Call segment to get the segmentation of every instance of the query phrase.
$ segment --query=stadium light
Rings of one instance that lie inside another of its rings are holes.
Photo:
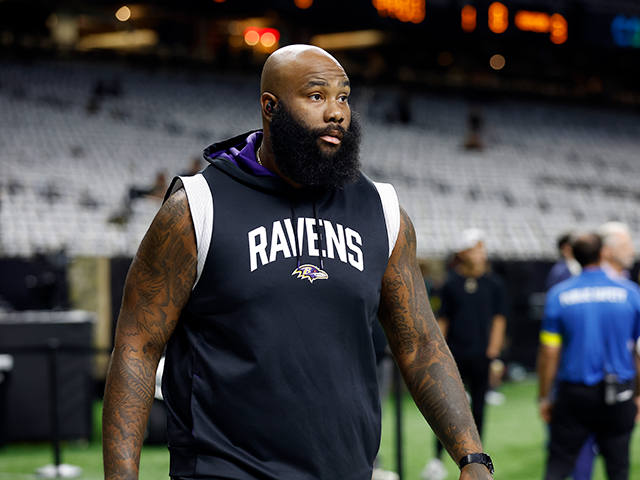
[[[119,21],[124,22],[128,21],[131,17],[131,11],[129,7],[128,6],[124,6],[117,10],[117,11],[115,15],[116,17]]]
[[[255,46],[259,44],[266,48],[271,48],[280,40],[280,32],[274,28],[262,28],[251,26],[244,29],[244,39],[247,44],[251,46]]]
[[[562,15],[558,14],[549,15],[548,13],[542,12],[529,11],[521,10],[516,13],[514,21],[516,26],[519,30],[540,33],[550,33],[550,38],[553,43],[557,44],[561,44],[567,41],[568,37],[568,24],[566,20]]]
[[[258,44],[260,40],[260,35],[257,31],[256,29],[247,28],[249,29],[245,30],[244,37],[245,41],[248,45],[253,46]]]
[[[476,27],[477,17],[477,13],[476,8],[471,5],[466,5],[462,8],[461,15],[461,24],[463,31],[469,33],[474,31]]]
[[[530,31],[539,33],[550,32],[551,19],[550,15],[544,12],[534,12],[521,10],[516,13],[514,21],[517,28],[523,31]]]
[[[313,2],[313,0],[294,0],[295,5],[299,8],[302,9],[306,9],[312,6]]]
[[[625,15],[619,14],[613,20],[611,24],[611,32],[614,43],[619,46],[624,47],[629,47],[640,48],[640,18],[637,16],[626,17]]]
[[[363,31],[345,32],[315,35],[311,38],[310,43],[326,50],[340,50],[366,48],[382,44],[388,39],[384,32],[377,30],[361,30]]]
[[[495,70],[500,70],[504,67],[506,63],[505,59],[502,55],[498,54],[491,56],[490,62],[490,66]]]
[[[424,19],[426,14],[425,0],[372,0],[372,4],[376,9],[381,17],[389,17],[394,18],[403,22],[421,23]]]
[[[503,4],[499,2],[494,2],[489,6],[488,17],[488,24],[491,31],[498,34],[505,32],[508,26],[508,8]]]
[[[138,29],[140,30],[110,32],[86,35],[80,39],[77,45],[78,50],[85,51],[95,49],[135,50],[146,48],[157,45],[159,41],[159,36],[154,30],[148,29]]]
[[[561,44],[567,41],[568,37],[568,24],[566,20],[562,15],[558,14],[551,15],[551,20],[550,37],[552,42],[556,44]]]
[[[260,37],[260,42],[263,46],[268,48],[273,46],[276,42],[276,36],[271,32],[264,32]]]

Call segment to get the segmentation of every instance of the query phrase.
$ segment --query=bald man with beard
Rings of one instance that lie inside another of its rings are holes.
[[[145,236],[128,273],[105,390],[103,417],[103,444],[105,479],[137,479],[141,449],[154,391],[155,371],[165,346],[167,351],[162,386],[167,409],[171,478],[178,479],[369,480],[380,441],[381,418],[371,326],[378,317],[406,383],[419,408],[461,470],[460,479],[489,479],[493,467],[481,444],[455,364],[433,316],[417,262],[415,232],[391,185],[372,182],[359,169],[360,124],[349,107],[350,81],[341,65],[324,50],[304,44],[279,48],[265,63],[261,85],[262,129],[211,145],[203,154],[209,165],[196,176],[174,178],[164,203]]]

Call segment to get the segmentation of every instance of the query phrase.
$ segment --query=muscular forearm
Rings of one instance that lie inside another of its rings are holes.
[[[441,336],[426,342],[418,344],[414,355],[401,369],[408,387],[420,411],[453,459],[457,462],[465,455],[483,451],[480,439],[456,365],[445,342]]]
[[[113,353],[108,374],[103,407],[103,428],[102,433],[105,479],[137,479],[142,445],[147,422],[155,391],[155,373],[158,359],[139,357],[139,352],[129,346],[117,348]]]
[[[384,329],[391,349],[409,390],[423,415],[454,460],[458,462],[466,454],[483,452],[482,447],[456,365],[446,344],[442,333],[434,317],[415,255],[416,239],[413,227],[406,213],[401,209],[402,222],[398,239],[383,279],[379,319]]]
[[[179,191],[164,204],[143,240],[127,277],[123,302],[116,330],[116,339],[107,377],[103,414],[103,447],[105,479],[137,479],[142,444],[150,409],[154,398],[156,369],[163,350],[177,324],[180,313],[189,298],[196,273],[196,251],[195,236],[184,191]]]

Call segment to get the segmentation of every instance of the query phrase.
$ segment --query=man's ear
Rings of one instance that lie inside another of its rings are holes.
[[[272,94],[268,92],[264,92],[261,97],[261,104],[263,117],[268,119],[272,119],[271,118],[277,106],[277,98]]]

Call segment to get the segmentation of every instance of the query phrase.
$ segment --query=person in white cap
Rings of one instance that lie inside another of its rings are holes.
[[[472,411],[479,433],[482,434],[485,400],[485,396],[489,387],[489,377],[490,363],[500,355],[502,349],[506,327],[506,297],[503,279],[488,269],[487,253],[484,242],[486,235],[481,229],[469,228],[460,233],[455,250],[458,263],[450,272],[449,276],[442,288],[441,295],[442,305],[439,313],[438,322],[458,366],[463,380],[471,396]],[[426,480],[441,480],[446,478],[447,471],[440,459],[444,447],[437,441],[437,456],[428,462],[422,472],[422,477]]]

